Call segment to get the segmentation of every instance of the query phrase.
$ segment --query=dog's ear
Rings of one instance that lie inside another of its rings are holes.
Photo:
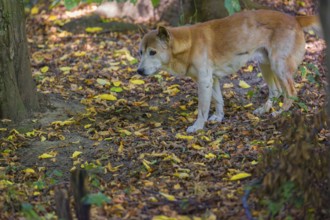
[[[148,31],[146,27],[141,25],[137,25],[140,36],[141,39]]]
[[[159,39],[163,41],[168,43],[170,39],[170,34],[166,27],[162,26],[158,26],[157,32],[158,30],[157,36]]]

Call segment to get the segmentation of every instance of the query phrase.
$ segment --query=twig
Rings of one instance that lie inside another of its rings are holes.
[[[246,216],[248,220],[254,220],[254,219],[251,213],[248,203],[248,199],[252,189],[257,185],[259,185],[262,181],[262,179],[257,179],[253,181],[252,180],[251,185],[250,183],[245,191],[244,195],[242,199],[243,207],[245,211]]]

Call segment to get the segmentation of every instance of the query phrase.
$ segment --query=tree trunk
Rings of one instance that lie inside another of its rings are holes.
[[[156,8],[153,7],[150,0],[138,0],[135,5],[129,1],[124,2],[119,2],[113,1],[104,3],[97,9],[96,13],[106,17],[128,17],[137,21],[156,20],[165,21],[174,26],[205,21],[218,18],[222,18],[228,16],[227,10],[224,6],[224,0],[162,0]],[[242,9],[259,9],[266,8],[254,2],[251,0],[239,0]]]
[[[328,82],[328,88],[327,92],[328,96],[328,104],[329,102],[330,103],[330,73],[329,75],[330,67],[330,13],[329,15],[330,7],[330,2],[327,0],[320,0],[320,16],[323,29],[324,38],[327,44],[326,55],[326,63],[328,70],[327,78]],[[329,104],[328,105],[327,109],[328,115],[330,115],[330,104]]]
[[[23,1],[19,0],[0,0],[0,118],[8,118],[17,121],[27,117],[32,112],[38,109],[39,107],[35,86],[32,77],[26,37],[24,9]]]
[[[323,29],[324,38],[327,44],[326,55],[325,60],[326,58],[327,72],[327,78],[328,82],[327,95],[328,103],[327,107],[328,119],[328,128],[330,125],[329,126],[330,106],[330,13],[329,15],[330,7],[330,2],[327,0],[320,0],[320,17]],[[330,181],[328,181],[328,189],[330,189]],[[330,166],[329,169],[329,178],[327,179],[330,179]],[[330,195],[328,195],[329,203],[330,201]],[[328,157],[330,160],[330,149],[329,152],[329,157]],[[328,211],[329,216],[330,215],[330,211]]]
[[[202,22],[213,19],[223,18],[229,15],[228,11],[225,7],[225,0],[207,0],[209,1],[201,0],[193,0],[191,4],[195,3],[195,7],[194,9],[197,13],[197,20],[198,22]],[[251,1],[252,0],[239,0],[241,8],[250,10],[255,9],[265,9],[266,7],[260,5]]]

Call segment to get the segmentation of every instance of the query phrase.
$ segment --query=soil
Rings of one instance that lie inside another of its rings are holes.
[[[18,125],[5,122],[0,126],[8,127],[8,132],[14,127],[21,135],[15,143],[15,154],[18,158],[19,167],[15,182],[23,181],[28,183],[25,189],[27,193],[26,199],[34,198],[30,202],[36,206],[42,203],[50,213],[54,211],[52,185],[39,197],[31,195],[33,191],[32,183],[41,179],[47,183],[51,182],[48,177],[57,170],[62,174],[56,177],[57,184],[69,182],[71,170],[74,166],[80,166],[89,171],[91,192],[102,192],[112,199],[110,203],[92,209],[93,219],[150,219],[154,216],[166,215],[174,218],[182,215],[215,218],[220,215],[225,219],[244,219],[245,215],[241,200],[245,186],[249,184],[249,178],[238,181],[229,181],[230,176],[243,171],[254,175],[257,163],[263,151],[283,135],[278,127],[278,122],[295,113],[311,116],[323,107],[325,93],[323,86],[326,80],[323,66],[324,42],[311,34],[307,34],[307,52],[303,66],[312,62],[320,73],[308,72],[317,82],[310,82],[299,74],[294,78],[300,86],[298,100],[289,112],[281,118],[272,118],[270,114],[259,117],[252,116],[252,111],[265,101],[268,95],[268,89],[261,77],[259,68],[255,62],[251,62],[237,73],[222,80],[221,87],[232,82],[233,86],[223,90],[225,105],[225,120],[220,123],[208,123],[205,130],[193,135],[192,139],[184,132],[197,116],[194,112],[197,108],[197,92],[195,83],[190,78],[175,78],[165,73],[157,77],[141,78],[135,75],[136,63],[130,64],[125,54],[115,55],[120,49],[127,48],[132,56],[137,56],[137,50],[140,37],[135,24],[128,24],[124,21],[115,21],[105,24],[100,18],[93,16],[76,19],[64,25],[55,25],[47,20],[47,16],[29,17],[28,22],[32,29],[28,31],[32,61],[32,67],[39,91],[47,98],[43,100],[44,111]],[[117,97],[117,101],[107,101],[93,98],[100,94],[108,93],[116,81],[121,81],[122,92],[114,93]],[[103,27],[103,32],[88,35],[84,34],[85,27]],[[33,168],[37,174],[30,176],[25,176],[20,173],[27,168]],[[39,159],[40,154],[55,152],[56,157],[48,159]],[[243,80],[252,87],[248,89],[239,87],[239,80]],[[181,90],[173,95],[168,90],[175,84]],[[252,206],[259,207],[255,215],[268,214],[254,202]],[[132,85],[131,79],[144,80],[144,85]],[[104,79],[109,81],[111,85],[100,85],[96,79]],[[38,75],[45,64],[49,67],[49,71]],[[70,67],[70,73],[63,73],[60,67]],[[25,132],[36,130],[35,136],[28,137]],[[174,195],[177,199],[172,201],[162,193]],[[73,35],[60,37],[64,29]],[[54,14],[63,13],[62,9],[49,12]],[[40,53],[44,57],[41,62],[36,58]],[[45,26],[41,31],[34,22]],[[78,157],[73,157],[74,152],[82,152]],[[80,51],[85,51],[88,55],[80,55]],[[69,120],[70,124],[60,125]],[[301,107],[301,103],[305,104],[305,110]],[[0,133],[4,137],[9,133]],[[39,210],[40,215],[46,214]]]

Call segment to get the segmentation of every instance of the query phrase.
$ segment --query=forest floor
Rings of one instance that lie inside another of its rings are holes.
[[[144,78],[136,74],[138,58],[138,44],[141,39],[137,26],[117,19],[100,22],[97,17],[92,17],[90,23],[77,23],[78,14],[84,15],[90,6],[80,8],[68,13],[60,7],[49,10],[40,5],[37,11],[30,13],[27,19],[27,30],[33,74],[39,93],[43,94],[43,111],[34,115],[33,119],[16,124],[4,119],[0,125],[1,150],[0,165],[1,180],[0,219],[16,219],[36,214],[46,219],[53,219],[55,215],[54,198],[54,186],[65,187],[69,185],[71,170],[79,166],[89,171],[90,192],[105,196],[95,198],[103,204],[92,206],[91,219],[245,219],[245,212],[241,201],[247,186],[255,177],[264,149],[269,148],[283,135],[278,122],[291,114],[299,113],[308,117],[312,116],[323,108],[325,100],[324,51],[324,42],[310,33],[306,33],[307,51],[304,61],[295,77],[299,98],[287,114],[274,118],[267,114],[261,117],[253,116],[252,111],[263,103],[268,95],[268,90],[260,75],[260,71],[254,62],[249,63],[236,74],[226,78],[221,82],[225,103],[225,120],[220,123],[207,123],[205,130],[189,135],[184,131],[196,119],[197,93],[195,82],[188,78],[176,78],[165,72]],[[311,4],[279,4],[274,0],[272,7],[282,11],[312,14],[313,9]],[[268,216],[267,209],[258,204],[253,195],[249,200],[253,216]],[[249,86],[240,86],[239,81],[243,81]],[[102,26],[102,31],[95,28]],[[143,25],[152,28],[151,24]]]

